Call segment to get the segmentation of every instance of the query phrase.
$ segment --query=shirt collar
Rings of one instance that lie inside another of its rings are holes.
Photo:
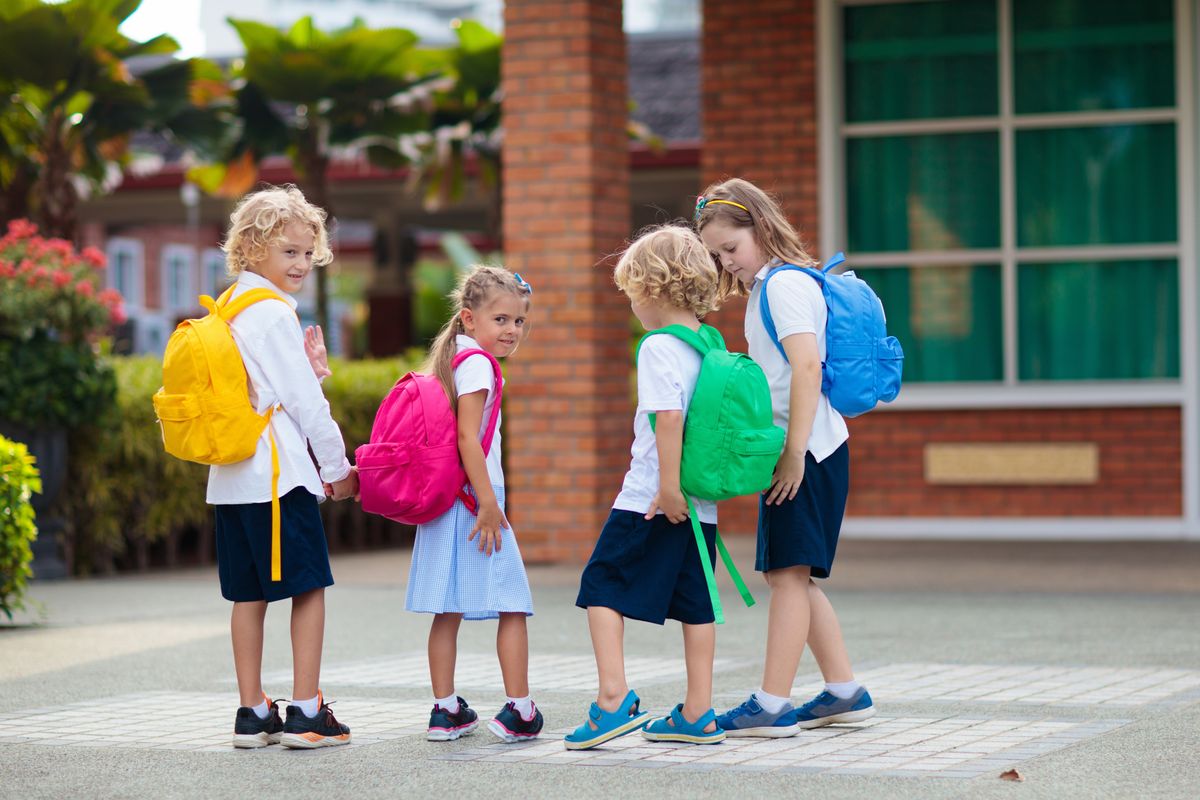
[[[459,349],[470,349],[475,348],[482,349],[477,341],[471,336],[463,334],[456,334],[456,344]]]
[[[297,300],[289,294],[281,290],[269,280],[258,274],[247,270],[243,270],[238,277],[237,283],[242,286],[248,288],[264,288],[273,291],[286,301],[293,310],[296,310],[298,306]]]
[[[766,275],[773,269],[779,266],[782,266],[784,262],[776,257],[772,257],[755,275],[754,281],[757,283],[765,279]]]

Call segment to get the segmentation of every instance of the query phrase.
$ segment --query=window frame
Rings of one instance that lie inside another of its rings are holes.
[[[198,296],[197,287],[197,261],[195,247],[178,243],[167,243],[161,248],[159,262],[161,293],[161,309],[169,314],[190,311],[200,307],[194,299]],[[184,300],[179,303],[172,303],[172,260],[181,256],[185,263],[183,274],[187,282],[180,293],[183,298],[193,298],[191,302]]]
[[[1195,223],[1195,115],[1193,61],[1195,44],[1193,11],[1185,0],[1174,0],[1176,106],[1131,110],[1014,114],[1012,0],[996,0],[999,47],[999,114],[990,116],[859,123],[844,123],[844,97],[842,8],[850,6],[895,4],[914,0],[817,0],[818,139],[820,208],[837,210],[820,216],[820,240],[829,255],[847,243],[845,142],[851,137],[996,131],[1000,136],[1001,245],[994,249],[852,253],[848,261],[854,266],[882,268],[922,264],[1000,263],[1002,315],[1003,324],[1003,381],[908,383],[892,407],[914,409],[1176,405],[1195,405],[1197,382],[1197,297]],[[1022,129],[1071,127],[1172,122],[1176,131],[1177,238],[1176,242],[1102,246],[1016,247],[1015,133]],[[1017,272],[1018,263],[1088,261],[1117,262],[1133,258],[1174,259],[1178,270],[1180,377],[1175,379],[1024,381],[1018,379]],[[1200,434],[1193,409],[1191,426]]]
[[[130,281],[132,290],[122,293],[124,304],[127,310],[131,311],[145,308],[145,254],[144,245],[141,240],[127,237],[110,237],[105,245],[108,266],[106,272],[106,287],[121,291],[114,277],[120,254],[130,254],[132,263]]]

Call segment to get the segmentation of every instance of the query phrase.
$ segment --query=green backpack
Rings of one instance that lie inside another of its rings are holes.
[[[672,335],[696,349],[703,359],[684,425],[681,465],[681,488],[685,495],[717,623],[724,623],[723,612],[702,530],[692,502],[692,495],[712,502],[761,492],[769,487],[784,443],[785,431],[774,424],[769,385],[761,368],[745,354],[727,352],[721,333],[711,326],[702,325],[698,332],[681,325],[672,325],[645,333],[638,345],[638,353],[648,337],[660,334]],[[740,594],[748,607],[755,602],[741,577],[718,532],[716,539],[717,548]],[[655,414],[650,414],[651,428],[655,428]]]

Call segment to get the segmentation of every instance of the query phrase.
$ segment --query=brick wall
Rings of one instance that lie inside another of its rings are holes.
[[[701,190],[711,182],[741,176],[777,196],[811,252],[816,252],[818,225],[817,103],[814,0],[762,0],[752,3],[706,0],[703,4],[702,63],[702,119]],[[745,352],[746,345],[743,333],[744,301],[736,299],[706,320],[721,330],[730,348]],[[755,531],[758,501],[741,498],[720,505],[721,528],[731,533]]]
[[[1114,408],[1110,409],[1063,409],[877,412],[851,421],[851,487],[848,513],[855,516],[991,516],[1178,516],[1182,514],[1182,469],[1181,416],[1179,408]],[[1100,475],[1097,483],[1077,486],[959,486],[927,484],[924,479],[923,458],[925,444],[940,442],[1095,442],[1099,447]]]
[[[505,5],[505,43],[502,72],[505,95],[504,194],[504,236],[506,264],[529,280],[535,289],[531,337],[506,367],[510,386],[506,403],[506,478],[511,521],[519,533],[524,557],[533,561],[586,559],[605,519],[627,463],[631,434],[629,398],[628,305],[611,281],[611,265],[602,256],[617,251],[630,231],[625,45],[620,4],[602,1],[510,0]]]

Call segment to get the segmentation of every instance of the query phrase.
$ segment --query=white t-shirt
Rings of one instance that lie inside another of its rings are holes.
[[[650,337],[641,348],[637,370],[638,402],[634,423],[634,440],[631,450],[631,463],[613,507],[619,510],[633,511],[645,515],[659,489],[659,466],[656,438],[649,421],[650,412],[682,410],[685,418],[699,374],[702,360],[700,354],[688,344],[667,333]],[[717,524],[716,502],[692,498],[700,521]]]
[[[815,279],[804,273],[792,270],[773,277],[768,286],[768,297],[773,321],[780,341],[790,335],[806,333],[816,334],[819,356],[823,364],[826,357],[826,335],[827,308],[821,288]],[[751,358],[761,366],[770,385],[775,424],[787,430],[790,413],[791,368],[771,339],[763,323],[760,311],[760,297],[764,279],[769,271],[770,264],[757,274],[748,300],[745,322],[745,333]],[[807,449],[819,463],[837,450],[850,436],[844,419],[830,404],[827,396],[823,392],[819,398]]]
[[[495,404],[495,376],[491,362],[483,355],[473,355],[462,361],[455,370],[455,386],[458,397],[485,389],[487,392],[480,429],[480,440],[482,444],[491,412]],[[489,477],[493,486],[503,488],[504,482],[501,453],[501,439],[500,426],[503,416],[499,414],[491,448],[485,459]],[[456,338],[457,352],[469,349],[479,348],[479,344],[470,336],[459,334]]]

